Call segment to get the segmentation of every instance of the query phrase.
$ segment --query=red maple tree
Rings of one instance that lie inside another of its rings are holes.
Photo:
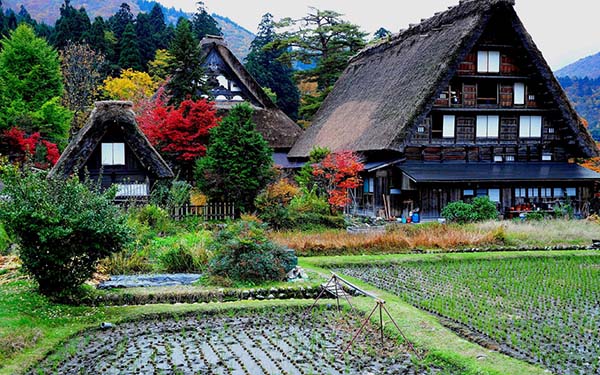
[[[347,206],[352,202],[349,192],[352,189],[358,188],[362,183],[359,173],[365,168],[359,155],[351,151],[339,151],[341,152],[331,153],[324,158],[322,162],[313,165],[313,175],[324,185],[329,197],[328,202],[333,208],[342,209]]]
[[[187,100],[181,103],[178,108],[166,105],[165,96],[159,92],[155,101],[149,106],[143,108],[137,118],[138,124],[150,141],[164,156],[183,170],[190,169],[195,160],[205,155],[210,129],[217,126],[220,120],[217,116],[214,104],[203,99],[197,101]]]
[[[15,161],[22,162],[28,160],[33,160],[35,166],[42,169],[46,169],[56,164],[60,156],[59,150],[56,144],[41,138],[39,131],[29,135],[24,131],[16,127],[14,127],[9,130],[5,131],[3,135],[8,145],[11,156]],[[36,160],[35,158],[38,153],[42,155],[42,159]]]

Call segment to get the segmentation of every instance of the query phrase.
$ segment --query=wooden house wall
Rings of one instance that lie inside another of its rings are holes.
[[[102,139],[85,164],[84,170],[79,172],[81,178],[85,178],[86,173],[94,181],[101,177],[101,184],[103,188],[107,188],[116,183],[148,183],[152,186],[156,179],[141,163],[127,143],[116,125],[115,128],[110,129]],[[125,143],[125,165],[117,166],[102,166],[101,143]]]

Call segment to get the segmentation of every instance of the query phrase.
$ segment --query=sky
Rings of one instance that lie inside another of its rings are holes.
[[[457,4],[459,0],[290,0],[203,0],[209,12],[228,17],[249,30],[255,33],[263,13],[271,12],[277,20],[284,17],[301,18],[311,6],[324,10],[334,10],[345,15],[345,19],[360,26],[364,30],[371,34],[381,27],[395,32],[445,9],[449,6]],[[600,1],[596,0],[516,0],[516,9],[523,22],[553,69],[559,69],[581,58],[600,52]],[[180,8],[186,11],[195,11],[197,0],[159,0],[165,5]]]

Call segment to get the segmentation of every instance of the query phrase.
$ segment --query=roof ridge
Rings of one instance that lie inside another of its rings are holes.
[[[468,16],[476,12],[484,12],[496,5],[503,4],[511,6],[515,6],[515,0],[459,0],[459,4],[450,6],[444,11],[434,13],[431,17],[421,19],[421,22],[417,24],[409,24],[408,29],[402,29],[388,38],[375,44],[366,47],[360,51],[350,59],[350,63],[354,62],[364,56],[383,51],[402,42],[408,37],[419,34],[427,33],[428,31],[450,26],[457,20]]]

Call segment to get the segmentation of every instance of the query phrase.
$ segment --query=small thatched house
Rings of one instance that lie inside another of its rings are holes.
[[[555,203],[568,200],[580,211],[591,197],[594,181],[600,180],[600,175],[569,163],[575,158],[597,156],[599,152],[594,141],[573,108],[545,60],[515,12],[513,0],[463,0],[458,4],[373,46],[354,57],[315,117],[313,124],[297,141],[288,156],[298,160],[304,160],[315,146],[338,150],[351,150],[363,153],[367,159],[364,187],[358,195],[359,206],[365,213],[379,214],[384,206],[391,215],[407,214],[410,209],[420,208],[424,217],[438,217],[448,202],[486,196],[497,203],[504,215],[513,216],[530,209],[550,210]]]
[[[202,64],[208,79],[207,83],[214,98],[218,112],[223,115],[236,104],[247,102],[255,109],[254,120],[258,130],[269,144],[274,151],[274,161],[282,167],[294,167],[288,161],[286,155],[302,132],[301,128],[282,111],[277,107],[256,81],[248,72],[243,65],[228,48],[222,37],[209,36],[202,40],[201,44],[202,50]]]
[[[67,177],[77,173],[82,180],[86,175],[93,181],[100,179],[102,188],[107,188],[114,184],[118,186],[117,199],[140,199],[147,198],[154,183],[159,180],[172,179],[174,175],[170,168],[160,155],[153,147],[137,125],[131,102],[115,101],[96,102],[96,107],[92,112],[89,120],[67,147],[50,173],[50,176]]]

